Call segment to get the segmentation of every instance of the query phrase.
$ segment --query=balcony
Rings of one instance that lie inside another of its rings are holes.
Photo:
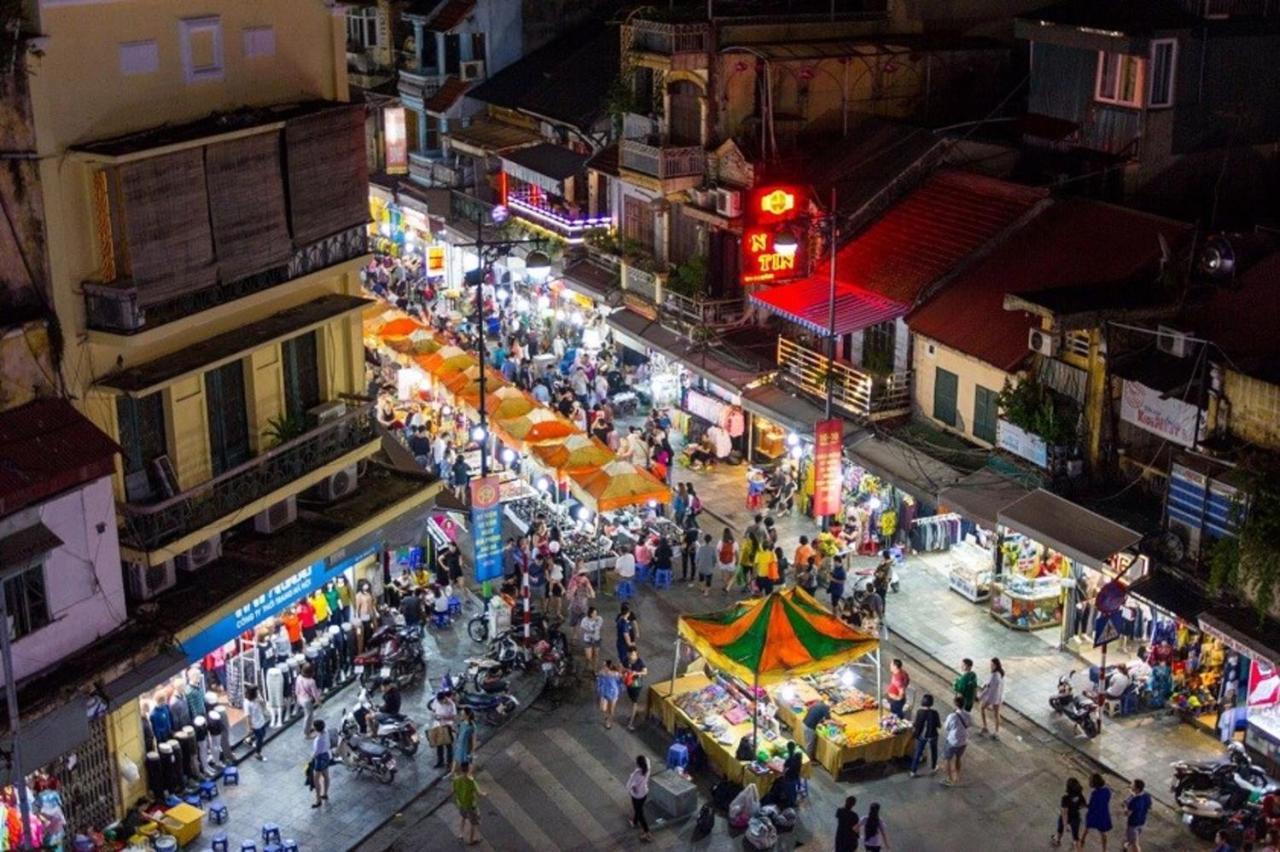
[[[645,301],[654,305],[660,304],[661,292],[661,279],[656,273],[650,272],[628,263],[623,263],[621,267],[621,286],[624,291],[639,297]]]
[[[359,225],[296,249],[287,263],[247,277],[178,295],[165,300],[144,305],[140,301],[138,290],[129,279],[109,283],[83,282],[87,327],[92,330],[117,334],[130,335],[154,328],[283,284],[287,282],[360,257],[368,252],[366,225]]]
[[[831,369],[833,405],[855,416],[873,420],[889,418],[909,413],[911,406],[910,371],[877,375],[840,362],[835,362]],[[825,400],[827,392],[828,359],[823,355],[785,338],[778,338],[777,362],[781,374],[789,378],[803,391],[819,400]]]
[[[632,139],[625,139],[620,142],[620,167],[663,181],[679,178],[696,177],[700,179],[704,173],[706,165],[706,152],[698,145],[677,147],[653,145]]]
[[[672,70],[699,70],[708,68],[708,54],[712,44],[710,26],[705,23],[669,23],[641,20],[633,20],[623,26],[621,35],[624,48],[633,53],[648,55],[669,64]]]
[[[399,67],[397,87],[400,96],[412,99],[419,99],[424,100],[436,94],[442,84],[444,77],[438,74],[436,68],[414,67],[411,63]]]
[[[661,323],[689,337],[694,337],[701,333],[696,329],[705,329],[709,332],[717,327],[728,325],[742,317],[744,305],[742,298],[724,299],[710,299],[699,296],[692,297],[673,292],[664,288],[662,295]]]
[[[409,152],[409,174],[412,180],[427,186],[451,188],[459,188],[464,187],[467,175],[464,168],[450,166],[443,162],[421,154]]]
[[[569,213],[562,209],[555,209],[544,201],[535,199],[532,193],[510,192],[507,199],[507,206],[515,216],[537,227],[551,232],[571,245],[583,244],[585,233],[590,230],[609,227],[612,221],[610,216],[591,217]]]
[[[154,504],[124,503],[119,508],[125,523],[121,538],[122,544],[140,551],[152,551],[199,531],[298,480],[307,474],[377,439],[372,404],[361,404],[338,419],[323,424],[201,484]]]

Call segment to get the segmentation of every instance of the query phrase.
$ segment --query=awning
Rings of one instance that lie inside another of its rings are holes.
[[[1268,617],[1260,623],[1256,611],[1246,606],[1219,606],[1198,615],[1198,626],[1207,633],[1216,637],[1237,652],[1269,664],[1274,667],[1280,666],[1280,624]]]
[[[576,153],[568,148],[548,143],[542,143],[512,151],[502,157],[503,172],[525,183],[534,185],[553,195],[565,197],[564,183],[567,179],[584,174],[587,155]]]
[[[63,541],[40,521],[0,538],[0,568],[8,570],[21,571],[41,562],[48,553],[62,545]]]
[[[186,655],[179,647],[173,647],[148,658],[119,677],[103,686],[102,692],[107,702],[108,710],[123,706],[126,701],[133,699],[181,671],[190,664]]]
[[[817,277],[766,289],[749,295],[750,301],[781,317],[822,335],[831,334],[829,310],[831,290],[830,282]],[[905,315],[908,310],[906,306],[860,287],[837,281],[834,331],[838,335],[848,334]]]
[[[23,719],[21,734],[22,741],[24,772],[44,767],[66,754],[80,749],[89,738],[88,711],[85,696],[81,693],[75,693],[64,703],[47,713],[32,720]]]
[[[804,399],[794,395],[775,383],[770,383],[749,389],[742,395],[741,402],[742,408],[808,438],[812,438],[816,424],[825,418],[823,410]]]
[[[1191,623],[1195,623],[1200,616],[1211,608],[1211,601],[1191,582],[1163,571],[1155,569],[1129,586],[1129,594]]]
[[[1031,490],[1020,483],[989,468],[982,468],[939,492],[939,500],[948,510],[956,512],[992,531],[998,524],[998,512],[1026,496]]]
[[[741,394],[747,385],[761,378],[761,374],[734,366],[704,347],[698,347],[685,338],[663,327],[659,323],[629,309],[620,309],[610,314],[605,321],[622,342],[630,348],[643,353],[651,349],[673,360],[681,362],[684,367],[705,380],[734,393]]]
[[[1028,536],[1075,561],[1099,569],[1104,568],[1112,556],[1132,546],[1141,540],[1141,534],[1114,522],[1075,503],[1042,489],[1037,490],[998,512],[1000,524]]]
[[[857,463],[924,503],[935,505],[940,501],[940,492],[960,481],[961,475],[957,470],[895,438],[869,434],[851,447],[851,453]]]
[[[569,264],[563,270],[562,281],[568,289],[595,301],[607,301],[612,293],[620,293],[618,272],[607,268],[588,259],[582,259]]]
[[[519,127],[491,120],[477,120],[469,126],[451,130],[445,136],[451,147],[472,156],[481,157],[539,143],[541,139],[536,132]]]

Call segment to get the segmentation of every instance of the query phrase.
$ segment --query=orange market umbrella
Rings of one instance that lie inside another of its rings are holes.
[[[441,348],[421,362],[423,367],[437,377],[443,379],[460,372],[468,367],[476,364],[475,358],[460,348],[450,345]]]
[[[567,437],[562,442],[536,446],[531,449],[531,453],[549,467],[566,473],[596,469],[614,461],[615,457],[608,447],[597,439],[578,433]]]
[[[536,407],[536,402],[521,390],[504,382],[503,386],[489,392],[486,399],[486,414],[490,420],[501,420],[518,418],[528,413]],[[471,408],[478,411],[479,396],[478,389],[474,392],[462,394],[463,401]]]
[[[425,326],[408,317],[400,317],[392,320],[382,325],[378,332],[379,336],[385,339],[396,337],[406,337],[418,330],[425,330]]]
[[[473,364],[454,375],[444,380],[445,388],[457,397],[477,396],[479,392],[480,368],[478,364]],[[506,384],[505,380],[499,372],[488,366],[485,370],[485,381],[487,389],[495,389]]]
[[[670,502],[670,491],[667,485],[648,472],[627,461],[615,460],[596,470],[570,474],[570,487],[583,502],[593,506],[598,513],[628,506],[639,505],[653,501],[664,503]]]
[[[494,425],[499,433],[508,437],[512,442],[530,445],[547,441],[562,439],[577,432],[577,428],[569,421],[545,408],[535,407],[525,414],[515,418],[497,420]]]

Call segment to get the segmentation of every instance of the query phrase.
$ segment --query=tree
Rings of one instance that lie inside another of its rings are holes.
[[[1238,526],[1238,536],[1224,538],[1215,543],[1209,554],[1210,584],[1213,590],[1235,589],[1249,599],[1260,616],[1271,612],[1280,598],[1280,491],[1275,486],[1275,470],[1269,475],[1251,466],[1255,473],[1245,499],[1237,501],[1233,510]]]

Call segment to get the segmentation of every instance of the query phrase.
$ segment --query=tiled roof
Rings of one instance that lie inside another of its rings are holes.
[[[436,113],[443,113],[448,111],[468,90],[470,83],[452,75],[447,77],[435,93],[425,100],[424,107],[427,112]]]
[[[447,33],[463,22],[471,14],[475,7],[475,0],[448,0],[431,20],[428,25],[428,29],[433,32]]]
[[[912,331],[1008,372],[1017,368],[1028,355],[1027,331],[1040,322],[1022,311],[1003,311],[1004,295],[1065,288],[1138,288],[1133,279],[1145,269],[1154,269],[1161,256],[1160,235],[1175,245],[1188,234],[1188,225],[1120,207],[1082,200],[1069,200],[1053,204],[995,248],[989,255],[959,275],[945,289],[907,319]]]
[[[939,172],[893,206],[839,251],[837,261],[838,279],[865,288],[909,307],[927,286],[955,269],[963,260],[1015,222],[1044,197],[1044,192],[985,177],[957,172]]]
[[[619,177],[619,146],[616,142],[608,145],[596,152],[586,163],[587,169],[596,171],[609,176]]]
[[[1280,382],[1280,366],[1276,356],[1280,354],[1280,251],[1263,258],[1239,275],[1234,285],[1214,290],[1204,304],[1195,306],[1184,324],[1221,347],[1231,359],[1231,366],[1251,376],[1273,382]],[[1248,316],[1248,322],[1242,322],[1240,318]]]
[[[42,501],[63,491],[114,473],[114,455],[120,450],[117,445],[67,402],[60,399],[40,399],[0,414],[0,518],[26,506]]]

